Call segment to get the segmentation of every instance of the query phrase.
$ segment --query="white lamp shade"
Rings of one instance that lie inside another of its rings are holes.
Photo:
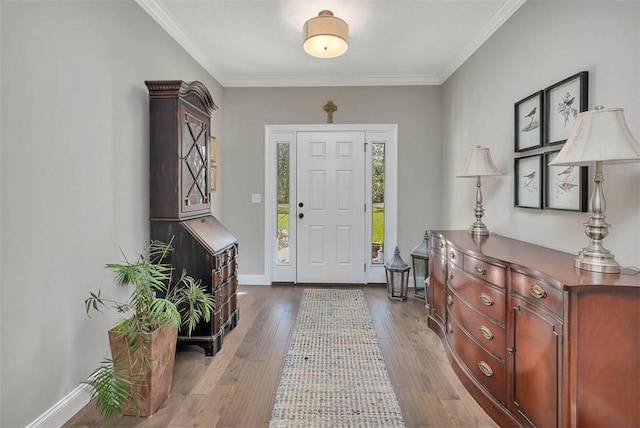
[[[549,165],[572,165],[587,166],[597,161],[605,163],[620,163],[640,161],[640,146],[629,131],[624,115],[623,109],[619,108],[607,109],[599,108],[578,114],[576,121],[570,135],[563,148]]]
[[[303,48],[309,55],[320,58],[332,58],[337,57],[345,53],[348,48],[348,38],[349,28],[346,22],[339,18],[335,17],[331,11],[323,10],[318,16],[309,20],[304,24],[303,31]]]
[[[496,167],[492,159],[488,148],[483,148],[477,145],[476,148],[469,150],[464,164],[456,174],[457,177],[467,177],[490,176],[502,175]]]

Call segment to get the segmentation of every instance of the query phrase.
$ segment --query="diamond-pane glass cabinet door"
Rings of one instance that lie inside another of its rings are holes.
[[[145,81],[149,94],[150,132],[149,168],[150,176],[150,219],[161,221],[185,220],[210,215],[210,186],[211,182],[210,161],[210,128],[211,112],[217,108],[205,86],[200,82],[168,81]]]
[[[207,124],[183,108],[181,116],[183,121],[182,131],[181,158],[181,211],[186,212],[199,211],[203,209],[208,209],[209,199],[209,181],[208,148],[209,134]]]

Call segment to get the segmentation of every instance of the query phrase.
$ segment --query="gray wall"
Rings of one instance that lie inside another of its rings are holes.
[[[640,139],[640,1],[572,2],[528,1],[461,67],[443,84],[443,189],[443,215],[449,228],[465,228],[472,223],[475,188],[472,180],[454,177],[468,149],[478,144],[490,148],[494,159],[503,176],[483,180],[485,222],[493,232],[569,252],[574,253],[589,244],[582,223],[588,219],[587,213],[580,213],[514,208],[513,146],[514,136],[513,125],[514,103],[584,69],[589,72],[589,110],[600,104],[606,107],[623,107],[632,133]],[[622,265],[640,265],[640,164],[604,165],[605,182],[604,189],[607,200],[607,221],[612,224],[605,246],[612,251]]]
[[[2,216],[1,221],[1,361],[0,427],[25,426],[77,387],[107,354],[107,330],[113,323],[115,315],[86,317],[83,301],[90,291],[102,286],[105,295],[118,296],[110,275],[102,268],[106,262],[121,260],[119,248],[134,258],[148,245],[148,94],[143,80],[164,79],[201,80],[209,88],[217,104],[224,105],[221,87],[135,3],[119,1],[99,2],[1,2],[2,100],[0,170]],[[214,130],[221,127],[222,112],[213,121]]]
[[[225,139],[220,143],[224,156],[224,214],[225,224],[239,240],[239,274],[264,274],[264,204],[251,204],[251,193],[264,193],[264,124],[308,124],[327,123],[323,105],[330,99],[339,107],[334,114],[334,124],[398,123],[398,244],[406,260],[412,248],[419,243],[425,229],[439,227],[441,223],[438,202],[441,196],[440,169],[441,147],[441,87],[364,87],[328,88],[225,88]]]

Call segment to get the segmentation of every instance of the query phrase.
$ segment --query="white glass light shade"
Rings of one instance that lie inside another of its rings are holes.
[[[501,174],[500,172],[496,167],[492,159],[488,148],[483,148],[477,145],[476,148],[469,150],[464,164],[456,174],[457,177],[495,176]]]
[[[629,131],[622,108],[605,109],[598,107],[596,109],[578,114],[575,124],[569,137],[563,148],[550,164],[559,166],[570,165],[588,166],[597,161],[601,161],[606,164],[613,163],[635,162],[640,161],[640,146]]]
[[[315,17],[309,20],[304,24],[303,31],[303,48],[309,55],[320,58],[332,58],[337,57],[345,53],[348,48],[348,38],[349,28],[347,23],[341,19],[334,16],[332,12],[327,10],[323,10]]]

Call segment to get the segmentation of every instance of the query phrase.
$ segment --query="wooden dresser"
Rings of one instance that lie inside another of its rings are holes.
[[[602,274],[573,269],[574,255],[495,235],[473,238],[465,231],[432,231],[428,320],[430,328],[441,336],[453,368],[465,386],[493,419],[503,426],[568,427],[640,427],[640,274],[631,271],[618,274]]]

